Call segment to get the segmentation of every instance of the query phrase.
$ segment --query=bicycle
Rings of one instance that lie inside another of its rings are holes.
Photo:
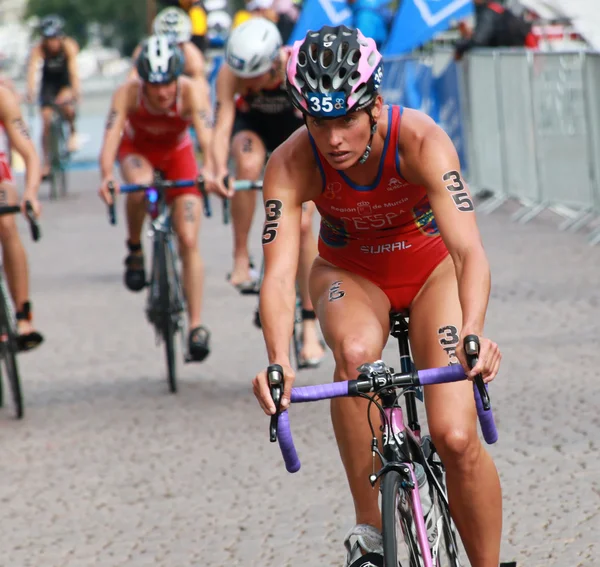
[[[6,375],[15,409],[16,419],[22,419],[24,415],[24,405],[17,359],[18,348],[17,339],[18,335],[15,315],[12,307],[12,301],[6,285],[4,276],[0,270],[0,407],[4,407],[3,375]],[[34,215],[31,203],[26,201],[26,211],[33,241],[38,241],[41,236],[41,232]],[[21,206],[0,206],[0,215],[21,213]]]
[[[69,100],[59,104],[55,103],[51,104],[52,112],[48,141],[50,168],[49,178],[50,184],[50,199],[56,199],[59,185],[61,196],[65,196],[67,192],[67,176],[66,172],[70,161],[70,152],[68,148],[68,142],[70,131],[68,124],[63,115],[62,107],[72,104],[74,102]]]
[[[202,178],[174,181],[164,180],[161,172],[155,171],[152,184],[135,184],[121,185],[120,193],[145,192],[148,213],[151,218],[149,236],[152,241],[152,256],[150,281],[145,284],[149,289],[146,306],[146,315],[149,323],[155,327],[157,343],[164,342],[169,388],[171,393],[177,393],[177,383],[175,353],[175,335],[180,331],[185,362],[191,361],[186,342],[187,331],[185,315],[186,301],[179,273],[173,239],[174,231],[172,226],[170,210],[166,202],[166,191],[169,189],[191,187],[195,185],[203,186]],[[109,189],[114,202],[108,206],[110,224],[116,225],[116,210],[114,198],[115,192],[114,185],[110,184]],[[201,187],[198,191],[203,195],[205,211],[207,206],[206,194]]]
[[[186,339],[187,333],[186,319],[184,315],[186,301],[177,264],[173,240],[174,233],[171,220],[170,210],[166,203],[165,192],[169,189],[190,187],[197,185],[203,200],[204,215],[210,217],[212,213],[211,205],[201,176],[194,180],[184,180],[174,181],[164,180],[160,171],[155,171],[153,184],[135,184],[121,185],[120,193],[145,192],[148,211],[151,218],[149,235],[152,241],[151,278],[146,284],[149,289],[146,306],[146,316],[151,325],[155,326],[157,341],[164,340],[169,389],[171,393],[177,393],[177,383],[175,353],[175,335],[180,331],[185,362],[191,362]],[[113,199],[113,204],[108,206],[110,224],[116,225],[116,209],[114,199],[115,190],[111,183],[109,190]]]
[[[460,567],[458,540],[450,513],[445,485],[444,467],[430,436],[421,436],[416,401],[421,386],[463,380],[467,379],[460,365],[416,371],[411,358],[408,337],[408,326],[405,314],[393,314],[391,318],[390,334],[398,340],[401,373],[396,373],[381,360],[364,364],[358,368],[358,378],[353,380],[293,388],[291,399],[293,403],[307,402],[346,396],[358,396],[368,399],[369,423],[372,434],[372,451],[380,460],[381,468],[370,475],[369,480],[373,487],[380,481],[384,566],[389,567]],[[278,441],[288,471],[295,474],[300,468],[300,462],[293,442],[287,410],[280,412],[280,405],[283,388],[283,371],[280,365],[270,365],[267,371],[271,392],[277,411],[271,418],[269,428],[270,442]],[[488,444],[496,443],[498,437],[487,389],[480,374],[473,385],[479,419],[484,438]],[[476,365],[479,348],[478,338],[472,334],[463,339],[470,367]],[[370,416],[371,403],[379,409],[381,418],[382,450]],[[409,560],[403,564],[398,553],[402,540]],[[407,420],[405,424],[400,400],[401,395],[405,398]]]
[[[303,361],[300,355],[303,345],[302,329],[304,320],[302,304],[302,299],[299,292],[298,286],[296,286],[296,298],[294,314],[294,322],[292,340],[292,346],[297,370],[313,368],[313,366]],[[234,183],[235,191],[262,190],[263,184],[263,180],[253,181],[239,180]],[[264,260],[262,260],[260,274],[254,285],[250,287],[240,290],[241,295],[259,295],[263,277],[264,277]],[[230,218],[230,207],[229,200],[224,200],[223,205],[223,223],[228,225]],[[260,330],[261,326],[259,308],[257,305],[254,313],[253,324]],[[227,184],[227,178],[224,183]]]

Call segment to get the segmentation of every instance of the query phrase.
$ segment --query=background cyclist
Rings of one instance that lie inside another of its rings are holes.
[[[281,144],[303,123],[301,117],[291,104],[285,89],[285,68],[290,51],[283,47],[280,34],[275,24],[265,18],[253,17],[232,30],[226,46],[225,61],[218,74],[216,84],[215,130],[212,147],[213,153],[214,176],[223,191],[223,180],[228,174],[228,159],[230,152],[235,165],[235,177],[253,181],[260,179],[267,154]],[[316,244],[312,229],[313,205],[308,202],[302,217],[302,237],[299,244],[301,259],[298,269],[298,282],[303,304],[304,325],[301,358],[310,365],[317,365],[324,354],[319,338],[308,288],[308,274],[316,253]],[[232,221],[234,238],[233,267],[230,277],[230,283],[240,290],[255,285],[250,273],[248,239],[256,203],[255,192],[237,192],[232,200]]]

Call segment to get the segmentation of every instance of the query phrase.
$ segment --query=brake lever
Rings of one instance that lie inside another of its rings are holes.
[[[115,196],[115,190],[113,182],[109,180],[108,185],[108,189],[112,199],[112,204],[108,205],[109,221],[111,225],[116,225],[116,219]]]
[[[463,344],[468,364],[471,369],[478,363],[479,347],[480,349],[479,339],[476,335],[469,335],[464,338]],[[491,406],[489,395],[484,383],[482,375],[479,374],[474,378],[474,382],[479,392],[483,407],[486,411],[490,410]]]
[[[204,177],[200,175],[197,180],[197,184],[199,189],[202,196],[203,202],[204,215],[207,217],[212,217],[212,211],[208,194],[205,188]]]
[[[230,199],[226,197],[223,200],[223,224],[229,224],[230,216]],[[223,180],[225,187],[229,188],[229,175],[226,175]]]
[[[280,413],[281,405],[281,401],[283,390],[283,368],[278,364],[272,364],[267,369],[267,375],[269,383],[271,395],[275,404],[276,412],[271,416],[269,429],[270,439],[271,442],[277,442],[278,426],[278,417]]]
[[[41,235],[40,228],[34,213],[33,207],[30,201],[25,202],[26,215],[28,220],[30,224],[31,236],[33,241],[38,241]]]

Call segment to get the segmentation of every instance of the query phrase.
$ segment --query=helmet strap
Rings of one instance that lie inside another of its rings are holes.
[[[377,130],[377,122],[374,120],[370,110],[368,112],[370,120],[371,125],[370,132],[370,138],[365,150],[361,157],[358,161],[359,164],[364,164],[370,156],[372,149],[372,144],[374,136]]]

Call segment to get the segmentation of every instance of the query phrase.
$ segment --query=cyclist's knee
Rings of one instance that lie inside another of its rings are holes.
[[[198,247],[198,241],[197,234],[192,230],[183,230],[177,234],[179,249],[181,255],[191,252],[195,252]]]
[[[336,362],[337,372],[340,376],[340,379],[355,379],[357,375],[356,369],[361,365],[368,362],[372,362],[381,357],[381,353],[377,346],[369,344],[371,342],[364,336],[348,333],[333,350]]]
[[[13,215],[4,215],[0,217],[0,242],[3,246],[8,242],[15,239],[19,239],[19,235],[15,219]]]
[[[239,179],[255,181],[259,179],[262,171],[263,161],[260,155],[250,153],[250,154],[241,154],[236,161],[236,174]]]
[[[446,466],[449,467],[457,468],[463,473],[467,473],[473,471],[479,458],[482,448],[482,446],[477,434],[477,430],[469,424],[458,421],[450,425],[446,422],[446,426],[440,427],[430,421],[429,425],[431,435],[435,446]]]

